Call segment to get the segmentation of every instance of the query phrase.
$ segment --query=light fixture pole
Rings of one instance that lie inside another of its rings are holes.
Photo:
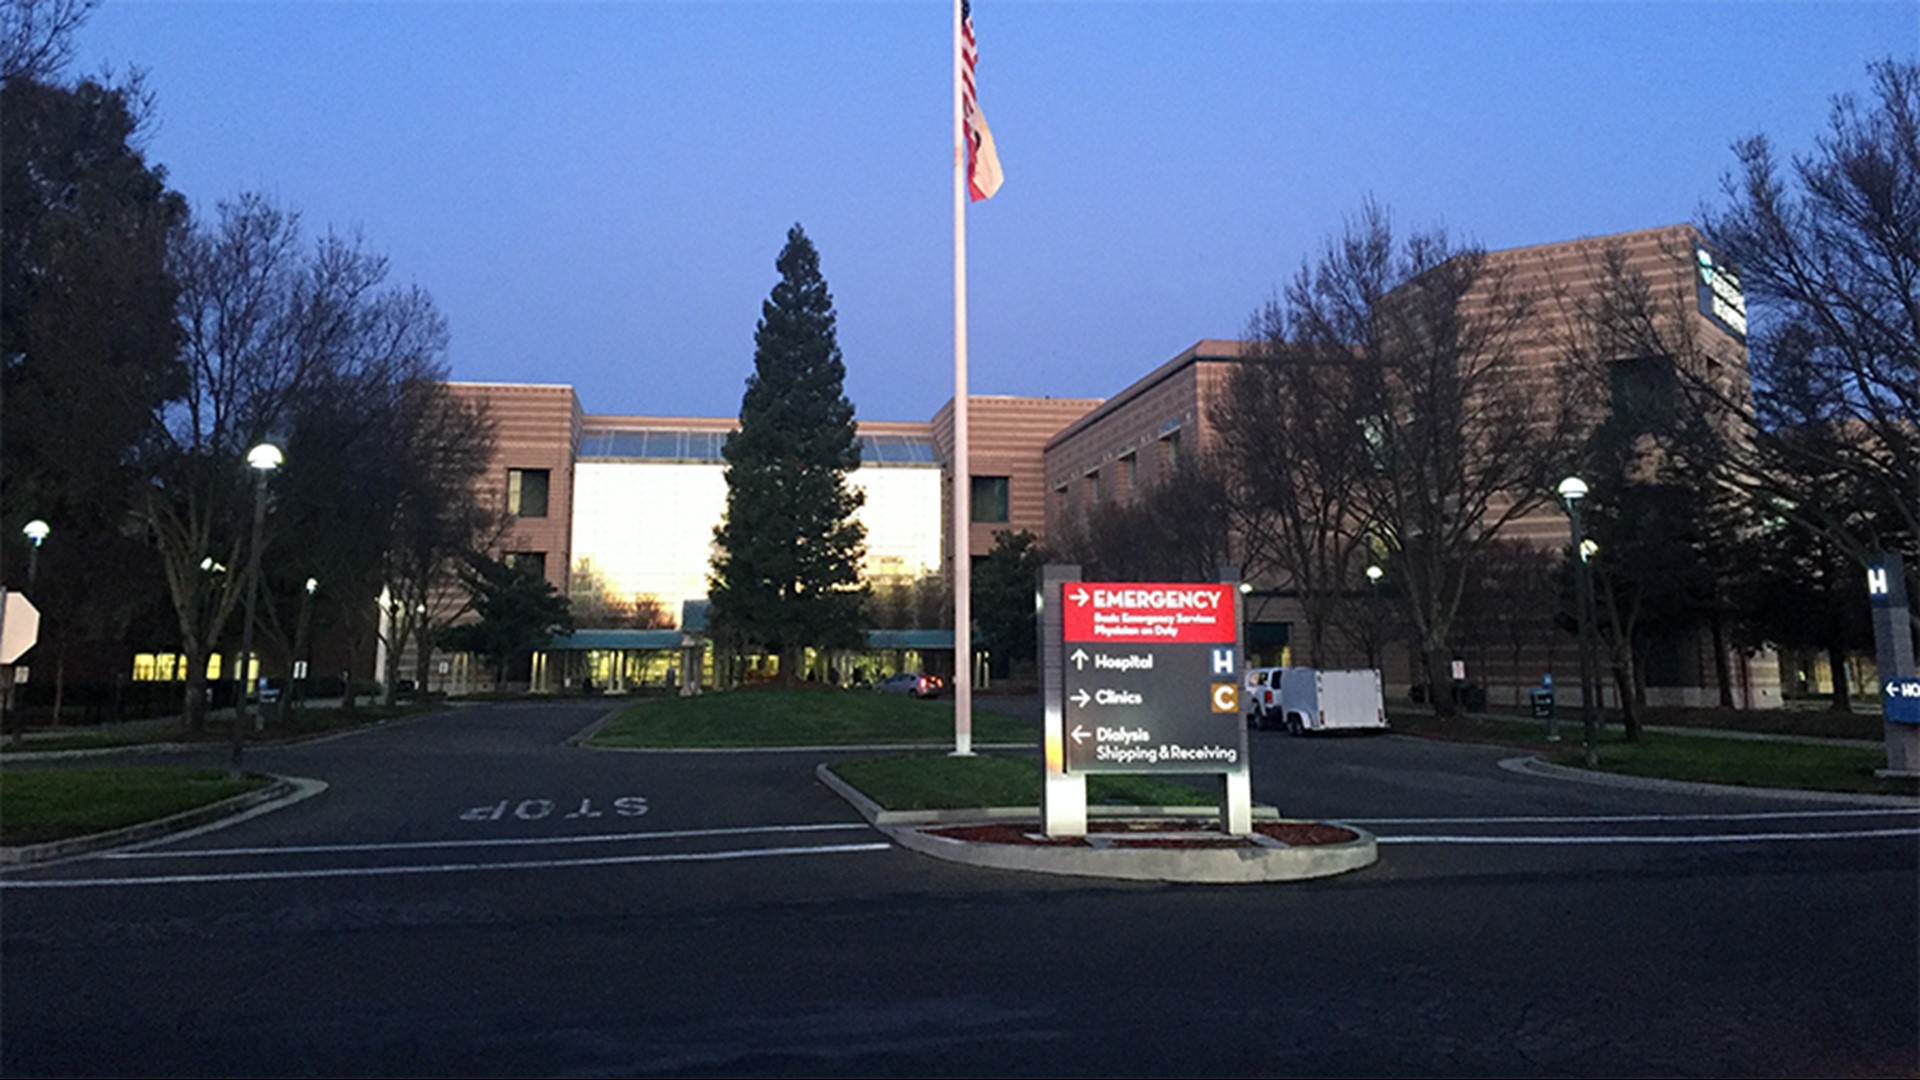
[[[1583,756],[1585,766],[1590,769],[1597,768],[1596,735],[1598,723],[1598,703],[1596,699],[1599,683],[1593,651],[1593,604],[1591,572],[1579,504],[1588,493],[1588,485],[1576,476],[1569,476],[1560,482],[1557,489],[1569,515],[1572,545],[1575,560],[1582,698]]]
[[[248,559],[242,645],[238,668],[239,693],[235,702],[230,770],[236,777],[241,774],[245,733],[243,723],[250,711],[257,725],[261,719],[257,710],[249,710],[250,668],[252,662],[256,604],[268,475],[283,463],[284,457],[279,448],[263,441],[248,452],[247,463],[255,472],[255,503]]]
[[[297,666],[296,678],[290,678],[288,685],[281,694],[278,712],[279,721],[283,723],[289,718],[293,705],[295,686],[299,687],[299,701],[303,706],[307,696],[307,687],[310,676],[310,627],[312,602],[319,583],[316,578],[310,577],[305,580],[290,666]]]
[[[1369,564],[1364,571],[1371,589],[1371,600],[1367,618],[1365,622],[1369,664],[1378,672],[1382,666],[1384,645],[1379,606],[1380,597],[1379,586],[1385,572],[1378,564]]]
[[[1251,625],[1252,621],[1251,598],[1253,587],[1251,582],[1242,580],[1238,583],[1239,601],[1239,632],[1242,645],[1241,664],[1243,672],[1253,666],[1252,657]]]
[[[28,592],[33,590],[37,573],[38,552],[42,544],[50,534],[51,530],[47,522],[40,519],[35,519],[28,522],[23,528],[23,533],[30,542],[28,574]]]

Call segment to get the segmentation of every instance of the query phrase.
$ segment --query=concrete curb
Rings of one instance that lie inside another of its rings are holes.
[[[821,764],[814,771],[821,783],[849,802],[867,821],[903,848],[947,861],[995,869],[1124,880],[1221,884],[1305,880],[1343,873],[1370,865],[1378,859],[1377,841],[1371,834],[1349,825],[1330,822],[1355,834],[1356,839],[1347,843],[1296,847],[1262,843],[1251,847],[1205,849],[1057,847],[967,842],[929,833],[927,828],[958,824],[1017,820],[1040,821],[1038,807],[1003,807],[972,810],[895,811],[884,809]],[[1212,816],[1218,807],[1089,807],[1090,816],[1114,818]],[[1281,821],[1272,806],[1255,807],[1256,820]]]
[[[274,776],[269,786],[181,813],[111,831],[38,844],[0,848],[0,870],[49,862],[114,848],[134,848],[228,826],[301,801],[326,790],[327,785],[322,781]]]
[[[605,723],[604,717],[570,741],[597,751],[635,753],[697,755],[804,753],[809,754],[849,752],[856,753],[873,753],[942,752],[952,750],[951,742],[910,744],[893,743],[883,744],[830,744],[810,746],[722,747],[635,747],[589,746],[585,741]],[[1009,744],[974,744],[975,751],[1033,751],[1037,749],[1033,742]]]
[[[1502,769],[1532,776],[1594,785],[1703,796],[1740,796],[1816,802],[1845,803],[1910,808],[1920,808],[1920,799],[1902,796],[1755,787],[1668,780],[1611,773],[1600,773],[1551,763],[1537,757],[1526,756],[1501,759],[1498,763]]]

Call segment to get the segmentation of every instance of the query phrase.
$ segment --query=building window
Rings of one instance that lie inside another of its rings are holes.
[[[1009,478],[1004,476],[975,476],[971,478],[970,520],[977,523],[1003,523],[1008,522]]]
[[[1631,431],[1638,433],[1670,429],[1674,422],[1675,404],[1682,396],[1675,367],[1670,357],[1652,355],[1614,362],[1609,365],[1611,409],[1614,415],[1625,420]]]
[[[1137,454],[1129,453],[1119,459],[1121,473],[1117,491],[1124,496],[1131,496],[1137,493],[1138,489],[1137,466]]]
[[[1175,430],[1162,437],[1164,474],[1170,475],[1178,470],[1180,463],[1180,431]]]
[[[548,513],[549,469],[509,469],[507,498],[509,515],[521,518],[546,518]]]
[[[1088,507],[1099,507],[1101,500],[1100,472],[1096,470],[1086,474]]]
[[[545,552],[510,552],[505,555],[503,562],[510,568],[526,574],[536,579],[545,580]]]

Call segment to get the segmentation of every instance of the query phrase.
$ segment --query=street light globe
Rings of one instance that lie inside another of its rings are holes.
[[[47,522],[40,519],[34,519],[25,524],[22,531],[35,547],[39,547],[50,534],[51,530]]]
[[[309,596],[315,593],[319,584],[316,578],[310,577],[305,582],[305,591]]]
[[[248,465],[256,470],[269,471],[277,468],[285,461],[282,451],[275,445],[263,442],[248,450],[247,459]]]
[[[1579,553],[1582,562],[1589,562],[1599,552],[1599,545],[1593,539],[1587,538],[1582,540]]]
[[[1560,482],[1557,489],[1559,496],[1565,501],[1571,503],[1583,498],[1589,493],[1588,485],[1577,476],[1569,476]]]
[[[1244,595],[1249,594],[1253,591],[1253,586],[1251,582],[1242,581],[1238,586],[1239,591]]]
[[[1379,565],[1369,565],[1365,571],[1365,575],[1370,583],[1377,585],[1384,575],[1384,571]]]

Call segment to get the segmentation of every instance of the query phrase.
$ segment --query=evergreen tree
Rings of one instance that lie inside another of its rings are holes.
[[[846,474],[860,464],[853,408],[843,391],[845,369],[836,341],[832,299],[819,268],[818,252],[797,224],[775,264],[782,277],[764,306],[755,334],[755,371],[747,380],[738,430],[728,437],[723,451],[728,487],[726,518],[715,530],[716,549],[709,582],[713,618],[723,632],[779,654],[782,681],[791,684],[802,646],[848,647],[860,644],[867,590],[860,578],[865,529],[853,518],[864,497],[847,486]]]
[[[1049,557],[1033,533],[1027,530],[1013,531],[995,532],[993,548],[976,568],[972,580],[972,609],[980,636],[984,639],[995,675],[1006,677],[1017,666],[1025,672],[1037,664],[1038,638],[1035,604],[1040,574]]]
[[[442,636],[442,643],[454,650],[474,653],[488,659],[493,667],[497,684],[529,676],[532,652],[545,647],[555,633],[572,633],[575,627],[568,601],[549,582],[528,568],[479,554],[470,557],[464,576],[480,621],[453,626]]]

